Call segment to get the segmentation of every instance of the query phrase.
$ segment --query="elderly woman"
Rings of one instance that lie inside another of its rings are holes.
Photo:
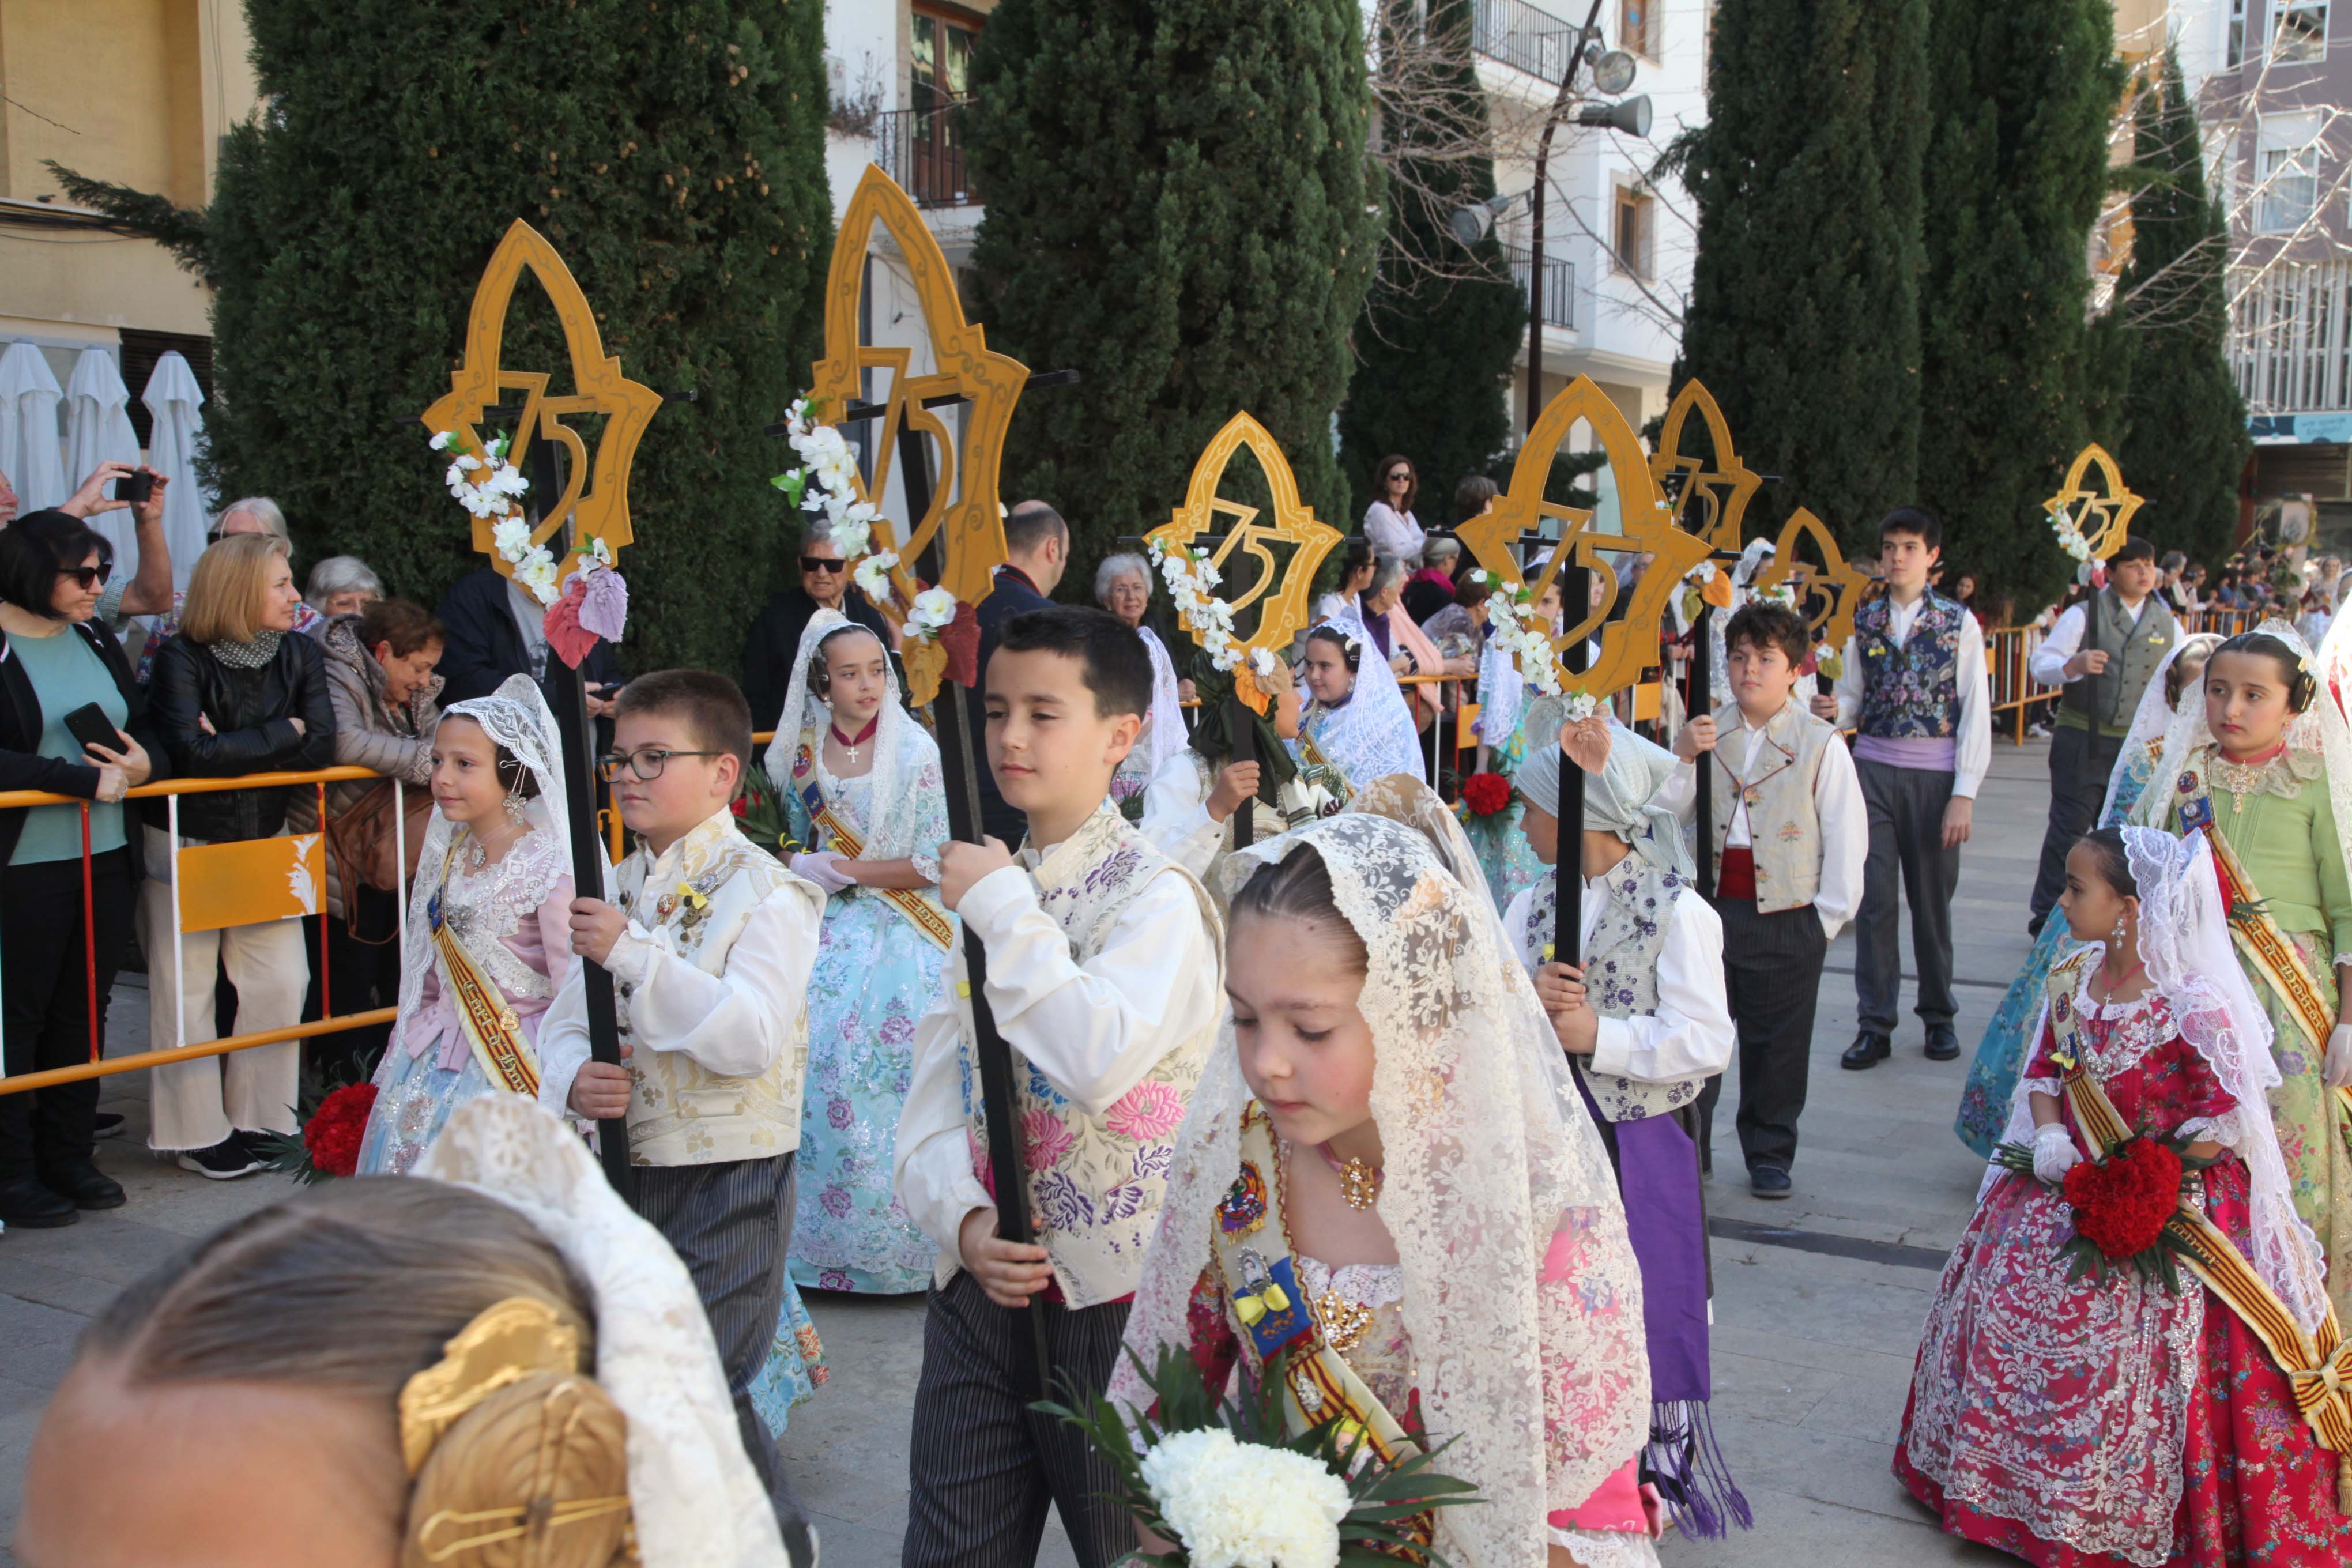
[[[1178,679],[1170,652],[1143,618],[1150,599],[1151,575],[1149,562],[1138,553],[1119,553],[1105,558],[1097,570],[1093,589],[1098,603],[1136,630],[1150,654],[1153,669],[1153,701],[1139,738],[1113,776],[1112,798],[1132,816],[1142,811],[1142,795],[1160,768],[1187,745]]]
[[[1412,574],[1402,593],[1404,609],[1416,624],[1425,627],[1432,617],[1454,603],[1454,579],[1460,566],[1462,546],[1457,539],[1448,536],[1431,536],[1421,557],[1421,569]]]
[[[313,568],[308,578],[304,597],[306,604],[322,618],[312,630],[322,637],[326,624],[340,616],[359,615],[385,595],[381,580],[361,558],[351,555],[337,555],[322,559]]]
[[[1371,583],[1360,598],[1362,621],[1372,641],[1397,677],[1439,675],[1467,679],[1475,677],[1478,664],[1474,655],[1448,660],[1402,606],[1402,595],[1405,579],[1405,563],[1396,557],[1383,556],[1377,558]],[[1424,729],[1444,709],[1444,685],[1424,681],[1412,687],[1411,705],[1416,727]]]

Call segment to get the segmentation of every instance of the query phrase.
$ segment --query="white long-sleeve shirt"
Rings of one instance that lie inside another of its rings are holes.
[[[1600,1017],[1590,1068],[1597,1073],[1650,1082],[1675,1082],[1714,1076],[1729,1066],[1736,1045],[1736,1033],[1728,1010],[1722,964],[1723,934],[1719,917],[1696,893],[1675,899],[1666,922],[1656,971],[1656,1006],[1654,1013],[1622,1018]],[[1605,878],[1586,879],[1582,906],[1580,951],[1587,947],[1609,895]],[[1524,931],[1534,889],[1520,892],[1506,913],[1505,930]]]
[[[1202,779],[1202,771],[1189,752],[1172,756],[1159,770],[1147,786],[1139,830],[1154,847],[1204,881],[1217,851],[1224,844],[1225,824],[1213,819],[1206,805],[1213,784]]]
[[[1399,513],[1384,500],[1375,500],[1368,507],[1362,521],[1362,532],[1371,542],[1377,554],[1399,557],[1418,568],[1428,537],[1411,512]]]
[[[2065,666],[2080,649],[2084,632],[2085,605],[2080,604],[2065,610],[2031,656],[2028,668],[2034,681],[2044,686],[2062,687],[2082,678],[2066,672]],[[2146,612],[2150,600],[2144,598],[2138,605],[2124,606],[2135,630]],[[2121,649],[2107,649],[2113,662],[2120,658]],[[2176,644],[2180,634],[2176,619],[2172,639]]]
[[[957,910],[963,930],[978,933],[988,951],[985,992],[1002,1037],[1058,1091],[1089,1116],[1099,1116],[1139,1083],[1165,1056],[1215,1026],[1222,1004],[1217,955],[1196,894],[1181,877],[1158,875],[1125,907],[1098,953],[1082,964],[1074,959],[1066,933],[1039,906],[1035,885],[1023,866],[993,871],[969,889]],[[974,1209],[994,1205],[974,1172],[966,1130],[956,975],[962,966],[951,953],[940,993],[916,1025],[911,1079],[898,1129],[894,1164],[897,1192],[911,1220],[950,1258],[957,1256],[962,1220]],[[1112,1295],[1132,1291],[1131,1280]]]
[[[1814,782],[1813,800],[1820,829],[1822,859],[1813,905],[1828,940],[1832,941],[1857,912],[1863,897],[1868,846],[1867,813],[1853,759],[1843,742],[1833,738],[1823,752]],[[1686,824],[1695,823],[1696,768],[1706,762],[1703,756],[1698,763],[1680,763],[1654,798]],[[1718,735],[1717,748],[1735,774],[1748,774],[1765,731],[1748,726],[1744,720],[1738,727]],[[1725,836],[1725,847],[1748,847],[1753,844],[1745,795],[1735,794],[1732,816]]]
[[[1982,629],[1974,614],[1963,609],[1955,670],[1958,710],[1956,723],[1953,797],[1974,799],[1989,769],[1991,754],[1989,679]],[[1863,707],[1864,678],[1857,637],[1850,637],[1843,649],[1841,672],[1833,688],[1839,729],[1851,730],[1857,724]],[[1897,647],[1905,646],[1927,599],[1924,593],[1906,605],[1890,601],[1888,636]]]

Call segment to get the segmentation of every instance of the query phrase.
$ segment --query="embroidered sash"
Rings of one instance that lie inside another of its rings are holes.
[[[1321,785],[1335,804],[1331,815],[1343,808],[1352,800],[1353,789],[1343,771],[1328,758],[1303,729],[1297,739],[1300,785]],[[1300,826],[1300,819],[1294,816],[1290,826]]]
[[[533,1049],[520,1031],[520,1021],[494,984],[486,980],[445,919],[444,903],[450,870],[462,835],[453,837],[443,863],[442,882],[428,903],[427,915],[431,936],[463,1033],[488,1080],[512,1093],[536,1099],[541,1079]]]
[[[2191,1246],[2183,1259],[2193,1274],[2250,1329],[2288,1378],[2294,1399],[2319,1445],[2337,1455],[2336,1503],[2339,1512],[2352,1513],[2352,1342],[2344,1339],[2332,1303],[2315,1331],[2307,1334],[2231,1241],[2185,1197],[2167,1226]],[[2058,1000],[2072,997],[2084,959],[2079,957],[2053,972],[2051,984],[2053,1029],[2062,1058],[2072,1061],[2063,1070],[2064,1089],[2079,1127],[2100,1150],[2110,1148],[2133,1135],[2100,1084],[2088,1072],[2081,1039],[2079,1009]]]
[[[1306,1300],[1297,1279],[1281,1197],[1280,1169],[1268,1116],[1254,1100],[1244,1110],[1240,1138],[1241,1164],[1234,1184],[1216,1209],[1213,1247],[1254,1359],[1262,1370],[1273,1356],[1286,1351],[1289,1354],[1283,1404],[1286,1427],[1294,1437],[1320,1424],[1335,1422],[1342,1448],[1360,1438],[1366,1449],[1390,1464],[1413,1458],[1423,1450],[1326,1337],[1321,1308]],[[1407,1527],[1417,1542],[1425,1548],[1433,1537],[1433,1512],[1423,1512]]]
[[[861,858],[864,847],[862,837],[825,803],[815,769],[813,730],[804,727],[794,755],[793,780],[813,825],[829,836],[828,848],[852,858]],[[866,890],[879,895],[904,915],[918,931],[944,952],[951,949],[954,925],[933,894],[919,889],[881,888],[861,883]]]

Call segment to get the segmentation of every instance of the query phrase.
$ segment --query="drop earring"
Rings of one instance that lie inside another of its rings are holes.
[[[519,826],[525,822],[528,804],[525,798],[521,795],[519,788],[507,794],[503,804],[505,814],[510,823]]]

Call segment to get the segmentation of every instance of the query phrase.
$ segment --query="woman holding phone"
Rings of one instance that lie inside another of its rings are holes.
[[[119,643],[90,625],[112,569],[110,546],[83,521],[52,509],[21,516],[0,532],[0,790],[37,789],[89,801],[89,901],[83,895],[83,806],[62,805],[0,810],[0,1031],[7,1076],[75,1065],[89,1058],[93,1024],[101,1041],[116,963],[130,939],[139,874],[137,840],[126,830],[123,795],[152,773],[150,750],[133,736],[144,727],[144,703]],[[97,1169],[92,1153],[99,1080],[86,1079],[47,1089],[0,1095],[0,1223],[36,1229],[73,1224],[80,1210],[114,1208],[125,1201],[124,1188]]]

